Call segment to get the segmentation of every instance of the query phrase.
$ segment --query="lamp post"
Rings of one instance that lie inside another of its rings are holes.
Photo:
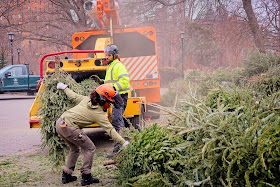
[[[184,80],[184,58],[183,49],[183,45],[184,33],[182,30],[180,33],[181,40],[182,42],[181,41],[182,45],[182,52],[181,50],[182,56],[182,77]]]
[[[13,32],[9,32],[8,35],[11,42],[11,63],[13,66],[13,47],[14,33]]]
[[[19,48],[17,48],[18,56],[18,64],[20,64],[20,55],[21,49]]]

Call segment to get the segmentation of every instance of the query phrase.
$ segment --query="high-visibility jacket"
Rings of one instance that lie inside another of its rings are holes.
[[[120,94],[124,94],[129,92],[130,90],[129,76],[126,67],[117,59],[114,60],[114,61],[110,63],[106,71],[106,74],[104,82],[106,84],[108,84],[114,87]]]

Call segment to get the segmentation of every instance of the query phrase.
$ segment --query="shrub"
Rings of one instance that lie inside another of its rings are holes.
[[[250,77],[254,76],[252,75],[256,75],[267,72],[270,69],[275,67],[280,64],[280,59],[279,57],[272,54],[266,54],[258,52],[251,52],[245,61],[244,66],[244,76],[251,78]]]
[[[206,96],[211,89],[219,88],[220,86],[231,89],[236,84],[240,84],[242,79],[243,79],[242,74],[242,70],[239,68],[230,69],[226,68],[224,69],[219,69],[212,72],[204,72],[197,70],[192,71],[187,74],[186,80],[178,79],[172,82],[168,86],[168,92],[162,96],[162,104],[165,106],[180,106],[180,99],[186,97],[190,99],[194,96],[197,97]]]
[[[159,68],[160,77],[160,81],[161,87],[164,87],[168,86],[169,83],[173,81],[182,77],[181,73],[179,72],[174,68],[161,68],[160,70]]]
[[[252,90],[252,92],[259,96],[269,96],[273,94],[274,93],[278,92],[280,89],[280,77],[278,76],[267,77],[265,76],[259,76],[256,80],[252,81],[249,82],[249,86]]]
[[[222,186],[249,186],[278,185],[280,182],[279,176],[280,154],[279,148],[280,144],[279,138],[280,130],[279,104],[280,94],[276,93],[269,97],[264,98],[261,102],[251,94],[243,90],[235,90],[231,92],[220,89],[216,89],[204,99],[208,104],[203,101],[197,100],[193,103],[183,99],[181,106],[181,111],[171,123],[167,129],[154,125],[150,128],[142,132],[134,135],[134,140],[122,153],[118,158],[122,183],[134,186],[145,184],[157,184],[165,186],[197,186],[201,185]]]
[[[123,150],[123,152],[117,157],[120,174],[120,180],[133,184],[141,186],[153,186],[161,184],[162,185],[167,185],[176,184],[176,178],[172,175],[172,171],[168,170],[166,167],[166,162],[172,162],[173,159],[180,156],[179,152],[175,148],[176,145],[182,143],[182,138],[175,136],[174,132],[170,131],[165,128],[160,127],[155,124],[148,128],[141,132],[142,133],[137,132],[132,135],[132,139],[127,149]]]

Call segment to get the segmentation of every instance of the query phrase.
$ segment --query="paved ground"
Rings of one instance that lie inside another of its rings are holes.
[[[34,100],[35,96],[29,96],[24,93],[9,93],[7,94],[0,94],[0,135],[1,139],[0,144],[0,155],[11,155],[20,154],[33,151],[36,149],[40,148],[41,142],[39,129],[29,129],[29,110]],[[112,147],[113,143],[108,135],[106,135],[102,129],[98,128],[99,129],[85,129],[85,130],[89,136],[96,145],[96,147],[100,150]],[[167,92],[167,89],[161,89],[161,95]],[[161,119],[165,116],[163,116],[159,119]]]
[[[6,155],[4,156],[20,154],[31,152],[35,150],[40,148],[41,142],[39,129],[29,129],[29,110],[32,104],[34,99],[30,96],[10,94],[0,94],[0,135],[1,139],[0,144],[0,155]],[[104,130],[99,128],[94,129],[84,129],[88,135],[92,140],[95,144],[98,150],[107,149],[111,149],[113,146],[113,142],[108,135],[106,135]]]
[[[11,155],[18,154],[23,152],[32,150],[40,146],[40,134],[38,129],[29,129],[29,110],[34,100],[26,97],[30,97],[25,95],[26,99],[2,100],[5,98],[16,97],[25,98],[22,96],[14,96],[0,95],[0,135],[1,139],[0,144],[0,155]]]
[[[27,93],[25,92],[5,92],[4,94],[0,94],[0,100],[4,100],[19,99],[34,99],[37,93],[34,93],[34,95],[27,95]]]

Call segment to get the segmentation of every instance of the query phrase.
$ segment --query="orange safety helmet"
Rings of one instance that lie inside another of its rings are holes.
[[[113,87],[107,84],[103,84],[99,86],[94,90],[102,97],[103,96],[107,97],[106,98],[106,99],[112,102],[116,101],[111,97],[114,97],[115,95],[115,91]]]

